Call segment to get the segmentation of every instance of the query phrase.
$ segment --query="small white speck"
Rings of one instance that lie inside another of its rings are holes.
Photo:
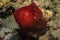
[[[28,13],[24,14],[27,16],[28,16]]]
[[[33,18],[36,19],[36,17]]]

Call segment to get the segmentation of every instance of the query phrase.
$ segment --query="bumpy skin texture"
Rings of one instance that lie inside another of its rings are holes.
[[[38,6],[35,6],[37,5],[33,2],[32,4],[22,7],[16,10],[14,14],[14,17],[16,21],[23,30],[28,30],[32,28],[42,28],[46,26],[47,22],[43,17],[43,13],[42,13],[41,9],[38,8]]]

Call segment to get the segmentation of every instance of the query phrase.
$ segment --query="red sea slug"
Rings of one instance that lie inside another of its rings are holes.
[[[14,14],[14,17],[20,28],[21,27],[23,30],[28,30],[32,28],[43,28],[46,27],[47,24],[47,21],[43,18],[43,12],[41,11],[41,9],[39,9],[39,7],[33,2],[32,4],[22,7],[16,10]],[[37,26],[34,25],[37,25]],[[39,26],[38,26],[39,25]],[[38,27],[37,26],[38,26]]]

